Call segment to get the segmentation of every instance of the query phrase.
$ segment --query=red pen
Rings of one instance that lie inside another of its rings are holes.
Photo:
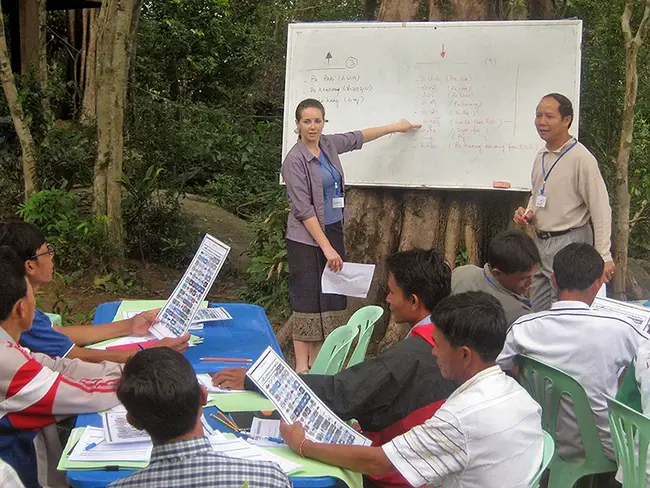
[[[233,363],[252,363],[252,359],[242,358],[213,358],[205,357],[199,359],[202,361],[218,362]]]

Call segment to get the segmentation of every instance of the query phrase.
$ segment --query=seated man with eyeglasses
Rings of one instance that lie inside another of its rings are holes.
[[[43,311],[35,310],[32,328],[21,335],[20,345],[34,352],[43,353],[53,358],[57,357],[75,359],[97,363],[104,361],[110,361],[123,363],[138,350],[96,350],[83,347],[98,342],[127,335],[146,335],[151,325],[156,319],[155,311],[143,312],[129,319],[102,325],[86,325],[59,327],[53,324],[50,318]],[[0,246],[8,246],[15,250],[25,264],[25,271],[27,278],[35,292],[44,284],[52,280],[54,268],[54,248],[46,243],[45,236],[38,227],[30,223],[17,221],[0,224]],[[189,334],[176,338],[169,338],[158,341],[155,347],[168,347],[183,352],[188,347]]]

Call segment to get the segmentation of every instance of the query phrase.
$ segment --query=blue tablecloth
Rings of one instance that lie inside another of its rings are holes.
[[[233,367],[233,364],[200,361],[200,357],[230,357],[249,358],[255,361],[269,345],[279,354],[283,355],[263,308],[254,305],[233,303],[222,304],[210,302],[209,307],[224,307],[233,318],[227,321],[217,321],[206,324],[203,330],[191,331],[195,335],[204,337],[204,343],[188,349],[185,355],[190,361],[198,373],[213,372],[228,367]],[[83,470],[71,470],[67,472],[71,485],[76,488],[102,488],[117,479],[133,474],[136,471],[124,469],[117,471]],[[313,488],[337,486],[338,480],[330,477],[290,477],[295,488]],[[98,306],[93,323],[100,324],[112,322],[121,302],[110,302]],[[76,426],[102,426],[101,417],[97,414],[78,415]],[[221,430],[220,424],[206,416],[211,426],[216,429]]]

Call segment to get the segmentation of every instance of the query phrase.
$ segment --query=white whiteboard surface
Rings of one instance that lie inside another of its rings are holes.
[[[318,98],[326,108],[325,134],[341,132],[389,124],[404,118],[424,125],[419,131],[407,134],[394,134],[365,145],[363,149],[342,156],[347,185],[403,187],[491,189],[495,180],[509,181],[513,190],[529,190],[531,168],[536,152],[544,146],[534,127],[535,109],[542,96],[555,91],[568,96],[574,105],[573,131],[578,127],[582,22],[578,20],[552,21],[381,23],[318,23],[289,25],[283,140],[283,158],[296,141],[295,126],[295,107],[304,98]]]

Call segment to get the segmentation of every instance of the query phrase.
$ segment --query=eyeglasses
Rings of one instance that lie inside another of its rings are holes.
[[[47,244],[47,251],[45,252],[36,254],[29,258],[29,260],[34,260],[38,258],[39,257],[47,255],[53,255],[55,254],[55,250],[53,246],[49,244]]]

